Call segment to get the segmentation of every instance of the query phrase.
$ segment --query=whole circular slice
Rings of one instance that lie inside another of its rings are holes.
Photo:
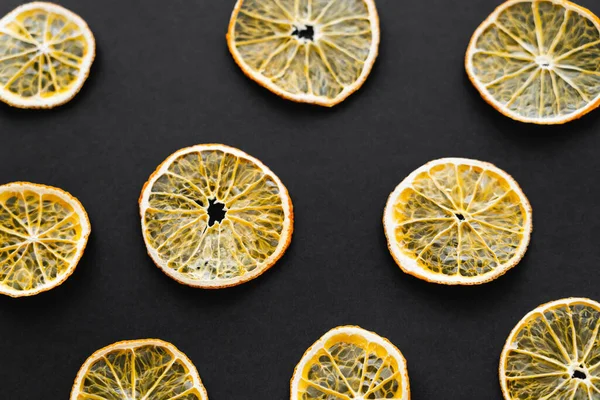
[[[34,2],[20,6],[0,20],[0,99],[9,105],[21,108],[52,108],[68,102],[78,93],[88,76],[95,54],[95,41],[92,33],[83,19],[65,8],[51,3],[41,2]]]
[[[58,286],[64,282],[74,271],[84,251],[91,229],[88,217],[81,203],[68,193],[60,189],[31,183],[18,182],[0,186],[0,293],[14,297],[31,296]]]
[[[380,36],[378,14],[373,0],[238,0],[232,15],[227,38],[229,48],[236,62],[247,76],[278,95],[290,100],[328,106],[336,105],[360,88],[368,76],[377,56]]]
[[[293,229],[293,213],[291,200],[285,187],[276,175],[258,160],[237,149],[218,144],[194,146],[177,151],[165,160],[151,176],[143,189],[140,199],[143,236],[150,256],[165,273],[177,281],[191,286],[205,288],[220,288],[238,285],[255,278],[271,267],[285,252],[290,242]]]
[[[131,400],[137,399],[142,400],[207,400],[208,396],[196,369],[187,356],[170,343],[155,339],[125,341],[115,343],[96,352],[88,358],[79,371],[71,393],[70,400],[116,399]]]
[[[491,164],[479,161],[461,158],[446,158],[433,161],[419,168],[402,181],[390,195],[385,208],[383,220],[389,249],[393,257],[403,271],[424,280],[441,284],[464,285],[481,284],[497,278],[518,263],[527,249],[532,228],[532,214],[529,202],[517,183],[505,172]]]
[[[506,116],[519,121],[540,124],[560,124],[579,118],[597,107],[600,103],[600,20],[588,10],[566,0],[509,0],[497,8],[476,30],[469,45],[466,56],[466,70],[472,82],[486,101]]]
[[[295,369],[291,382],[291,400],[352,400],[385,399],[410,400],[410,389],[406,361],[401,352],[389,341],[374,333],[355,326],[342,326],[331,330],[309,348]]]
[[[500,364],[500,381],[504,398],[508,400],[594,400],[600,398],[600,338],[598,334],[600,326],[600,303],[584,298],[569,298],[555,301],[542,305],[525,316],[512,331],[503,349]]]

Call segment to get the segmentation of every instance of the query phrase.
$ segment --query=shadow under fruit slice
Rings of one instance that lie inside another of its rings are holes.
[[[403,271],[426,281],[454,285],[470,285],[484,283],[495,279],[506,272],[521,260],[529,243],[532,226],[532,212],[528,200],[516,182],[505,172],[489,163],[461,158],[446,158],[433,161],[419,168],[402,181],[390,195],[384,211],[383,223],[389,249],[394,259]]]
[[[70,396],[70,400],[126,399],[156,400],[208,400],[208,396],[196,368],[186,356],[170,343],[155,339],[145,339],[119,342],[104,348],[96,352],[88,358],[79,371]]]
[[[568,298],[544,304],[527,314],[514,328],[506,342],[501,356],[499,374],[503,395],[506,400],[594,400],[600,398],[600,340],[598,333],[600,326],[600,303],[584,298]]]
[[[41,2],[34,2],[20,6],[0,20],[0,99],[12,106],[22,108],[52,108],[70,101],[79,91],[87,78],[95,56],[95,41],[92,33],[83,19],[65,8],[51,3]]]
[[[64,282],[74,271],[85,249],[91,229],[87,214],[79,201],[68,193],[60,189],[47,186],[23,182],[17,182],[0,186],[0,294],[16,297],[31,296],[58,286]]]
[[[276,175],[258,160],[237,149],[218,144],[192,146],[179,150],[162,163],[145,184],[139,201],[144,239],[151,258],[167,275],[180,282],[191,286],[205,288],[220,288],[238,285],[255,278],[271,267],[285,252],[290,242],[293,229],[293,213],[291,200],[285,187]]]
[[[561,124],[581,117],[600,105],[600,19],[588,10],[566,0],[509,0],[500,5],[476,30],[469,44],[465,60],[466,70],[470,79],[485,100],[504,115],[519,121],[540,124]]]
[[[409,379],[405,360],[401,352],[389,341],[374,333],[355,326],[341,326],[331,330],[308,349],[295,369],[291,382],[291,400],[357,400],[380,399],[410,400]]]
[[[238,0],[232,15],[227,38],[229,48],[236,62],[248,77],[280,96],[290,100],[328,106],[336,105],[360,88],[368,76],[378,54],[379,40],[379,22],[374,0]]]

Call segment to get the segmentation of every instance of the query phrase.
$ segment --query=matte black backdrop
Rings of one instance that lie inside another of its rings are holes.
[[[362,90],[332,110],[283,101],[244,77],[227,52],[225,34],[234,0],[62,0],[62,4],[86,18],[97,39],[98,55],[89,80],[78,97],[66,106],[47,112],[14,110],[0,105],[0,183],[24,180],[62,187],[78,197],[89,212],[93,230],[88,248],[74,275],[61,287],[36,297],[23,299],[0,298],[0,375],[3,399],[67,399],[78,368],[93,351],[118,340],[153,337],[171,341],[189,356],[198,368],[212,400],[289,399],[289,379],[303,352],[326,331],[340,324],[356,324],[390,338],[407,357],[414,399],[502,399],[497,378],[498,357],[508,333],[523,315],[541,303],[568,296],[584,296],[599,299],[598,270],[600,258],[598,190],[600,134],[600,110],[563,127],[539,127],[513,122],[486,105],[465,77],[462,58],[473,30],[495,7],[499,1],[377,0],[382,29],[380,57]],[[239,288],[208,292],[179,285],[156,268],[147,255],[140,231],[137,201],[142,185],[157,165],[181,146],[218,141],[240,148],[262,160],[282,179],[292,196],[296,214],[295,234],[289,252],[267,274]],[[446,156],[470,157],[493,162],[513,175],[533,204],[535,229],[527,256],[514,270],[493,283],[471,288],[447,287],[424,283],[401,272],[387,251],[381,220],[386,197],[407,174],[429,160]],[[17,0],[1,0],[0,15],[22,3]],[[581,0],[581,4],[600,12],[595,0]]]

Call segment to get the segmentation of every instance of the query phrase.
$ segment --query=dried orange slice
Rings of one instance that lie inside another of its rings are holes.
[[[500,364],[500,381],[504,398],[508,400],[593,400],[600,398],[600,338],[598,334],[600,327],[600,303],[584,298],[569,298],[555,301],[542,305],[525,316],[512,331],[503,349]]]
[[[468,285],[485,283],[498,277],[517,264],[523,256],[529,243],[532,226],[532,212],[528,201],[517,183],[505,172],[489,163],[461,158],[446,158],[431,162],[419,168],[402,181],[389,197],[384,213],[384,227],[390,251],[395,260],[404,271],[421,279],[435,283]]]
[[[73,273],[84,251],[91,229],[87,214],[79,201],[68,193],[58,188],[22,182],[18,182],[0,186],[0,293],[14,297],[31,296],[51,289],[60,285]]]
[[[290,100],[328,106],[336,105],[360,88],[370,73],[378,53],[380,33],[377,11],[373,0],[238,0],[232,15],[227,38],[229,48],[236,62],[248,77],[280,96]]]
[[[293,212],[291,200],[285,187],[276,175],[258,160],[237,149],[219,144],[193,146],[177,151],[159,166],[144,187],[140,199],[143,235],[149,254],[156,264],[168,275],[181,283],[200,288],[220,288],[238,285],[255,278],[271,267],[285,252],[290,242],[293,229]]]
[[[33,2],[19,7],[0,20],[0,99],[12,106],[22,108],[52,108],[70,101],[79,91],[87,78],[95,56],[95,41],[92,33],[83,19],[65,8],[51,3],[41,2]]]
[[[145,340],[122,341],[101,349],[88,358],[79,371],[70,396],[71,400],[129,399],[150,400],[207,400],[208,396],[196,369],[187,356],[170,343],[155,339],[143,339]]]
[[[342,326],[331,330],[309,348],[295,369],[291,383],[291,400],[357,400],[380,399],[410,400],[410,389],[406,361],[401,352],[389,341],[374,333],[355,326]]]
[[[485,100],[503,114],[518,121],[540,124],[560,124],[579,118],[597,107],[600,103],[600,19],[588,10],[566,0],[509,0],[497,8],[479,27],[473,35],[466,54],[466,70],[472,82]]]

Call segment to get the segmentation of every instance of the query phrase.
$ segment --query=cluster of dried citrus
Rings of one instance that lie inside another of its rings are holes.
[[[150,257],[164,273],[183,284],[203,288],[222,288],[238,285],[258,277],[276,263],[289,246],[293,230],[293,206],[286,188],[277,176],[260,161],[239,150],[217,143],[181,149],[167,158],[146,181],[139,200],[142,233]],[[490,163],[460,158],[445,158],[428,163],[408,175],[389,196],[382,219],[390,252],[402,271],[432,283],[473,286],[494,280],[516,265],[525,254],[532,230],[532,210],[524,193],[510,175]],[[600,105],[600,18],[567,0],[509,0],[496,9],[476,30],[467,50],[465,65],[470,79],[485,100],[504,114],[518,121],[556,125],[578,118]],[[337,105],[362,86],[376,60],[380,38],[378,17],[374,0],[237,0],[226,37],[232,56],[247,76],[277,94],[290,100],[328,106]],[[570,298],[540,306],[523,318],[508,338],[500,360],[500,383],[506,400],[600,399],[600,304],[588,299]],[[17,181],[0,187],[0,294],[18,297],[34,295],[61,285],[73,272],[84,251],[91,229],[87,214],[77,199],[58,188]],[[35,2],[19,7],[0,20],[0,100],[21,108],[51,108],[70,101],[83,86],[95,56],[95,39],[84,21],[72,12],[51,3]],[[323,400],[410,399],[410,389],[406,362],[401,352],[388,340],[357,327],[345,326],[332,329],[305,352],[291,379],[291,400]],[[170,343],[151,339],[116,343],[93,354],[83,365],[72,388],[71,399],[155,399],[208,400],[207,393],[192,362]]]
[[[218,144],[194,146],[177,151],[158,167],[144,186],[139,202],[143,235],[150,257],[166,274],[181,283],[200,288],[223,288],[241,284],[257,277],[273,266],[285,252],[290,243],[293,230],[293,206],[286,188],[276,175],[258,160],[237,149]],[[77,199],[59,189],[28,183],[13,183],[0,187],[0,293],[16,297],[35,295],[60,285],[74,270],[85,248],[91,230],[87,214]]]
[[[600,19],[588,10],[566,0],[509,0],[497,8],[476,30],[469,44],[464,64],[469,77],[483,98],[502,113],[516,120],[540,124],[561,124],[580,117],[600,106]],[[227,35],[227,43],[235,61],[248,77],[282,97],[295,101],[330,106],[338,104],[360,88],[367,78],[377,57],[380,37],[378,16],[374,0],[238,0],[232,14]],[[34,2],[17,8],[0,20],[0,100],[17,107],[30,108],[50,108],[69,102],[81,88],[87,77],[95,55],[95,40],[85,21],[73,13],[52,3]]]
[[[566,0],[508,0],[489,16],[474,33],[467,50],[465,65],[469,77],[484,99],[505,115],[520,121],[541,124],[560,124],[579,118],[600,105],[600,20],[592,12]],[[359,89],[366,79],[378,54],[379,23],[374,0],[238,0],[231,19],[227,39],[230,50],[236,62],[248,77],[280,96],[294,101],[334,106]]]
[[[542,305],[525,316],[514,329],[507,340],[501,356],[499,374],[505,400],[596,400],[600,392],[600,303],[584,298],[569,298]],[[405,357],[392,343],[376,334],[354,326],[340,326],[328,332],[307,350],[294,370],[290,385],[290,400],[410,400],[410,386]],[[119,342],[98,351],[88,358],[79,371],[71,393],[71,400],[116,399],[207,400],[208,396],[196,369],[189,359],[170,343],[154,339]]]
[[[295,369],[291,382],[291,400],[358,400],[377,399],[410,400],[410,390],[406,362],[401,352],[388,340],[356,326],[343,326],[331,330],[308,349]],[[151,400],[208,400],[208,396],[196,368],[186,356],[171,344],[157,339],[140,340],[119,342],[99,350],[89,357],[82,366],[76,378],[71,394],[70,400],[130,399]]]

